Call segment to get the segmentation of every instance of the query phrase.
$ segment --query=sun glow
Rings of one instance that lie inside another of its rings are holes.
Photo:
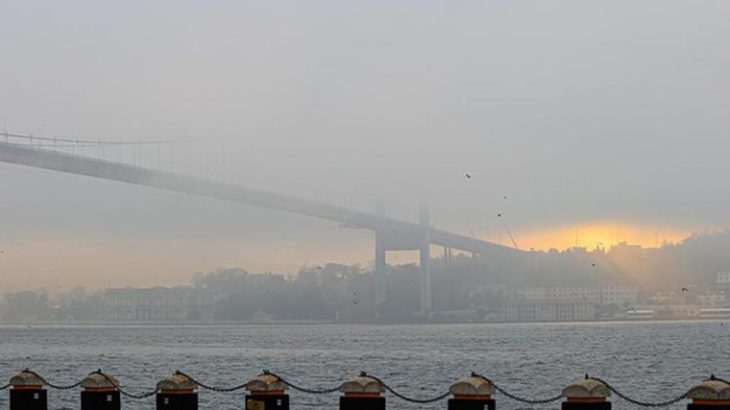
[[[625,223],[589,223],[566,226],[553,227],[523,232],[519,234],[518,242],[521,248],[526,249],[547,250],[551,248],[564,249],[578,246],[589,249],[606,248],[621,242],[648,247],[657,247],[665,243],[675,243],[689,236],[692,231],[670,227],[641,225]]]

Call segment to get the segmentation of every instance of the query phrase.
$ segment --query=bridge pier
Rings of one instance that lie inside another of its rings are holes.
[[[375,314],[378,315],[379,307],[386,302],[387,298],[386,280],[385,276],[386,272],[386,250],[384,234],[380,231],[376,231],[375,238],[375,262],[374,283],[375,305]]]
[[[430,236],[430,229],[429,212],[427,203],[423,200],[420,204],[419,209],[419,216],[420,224],[424,229],[424,233],[419,251],[420,255],[419,261],[421,273],[420,278],[420,314],[426,318],[430,318],[432,311],[432,295],[431,282],[430,259],[430,247],[431,243]]]
[[[425,240],[420,250],[420,269],[421,273],[420,278],[420,314],[427,318],[431,316],[432,310],[432,297],[431,282],[430,259],[430,243],[427,234]]]

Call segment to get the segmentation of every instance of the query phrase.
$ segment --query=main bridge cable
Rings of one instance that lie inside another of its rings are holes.
[[[113,140],[100,140],[80,139],[49,137],[44,137],[6,132],[2,132],[0,135],[4,136],[6,139],[15,138],[30,141],[42,141],[55,143],[59,142],[62,143],[72,144],[72,146],[78,146],[123,145],[157,145],[180,144],[218,140],[228,137],[217,137],[195,138],[172,140],[139,140],[135,141]]]

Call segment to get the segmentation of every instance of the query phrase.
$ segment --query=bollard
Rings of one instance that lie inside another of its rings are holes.
[[[81,410],[120,410],[121,406],[120,399],[120,394],[117,388],[119,384],[118,380],[113,375],[102,373],[100,369],[91,373],[81,382],[80,386],[84,389],[81,393]]]
[[[565,387],[562,392],[563,397],[567,399],[561,405],[561,410],[611,410],[611,402],[606,400],[610,395],[610,391],[605,384],[597,380],[589,378],[586,374],[585,378],[574,381]]]
[[[285,392],[288,388],[279,378],[266,372],[249,381],[244,385],[248,393],[245,397],[245,410],[289,410],[289,397]]]
[[[339,406],[339,410],[385,410],[386,406],[385,396],[383,398],[384,387],[378,379],[369,376],[363,372],[357,377],[352,378],[342,384],[338,390],[345,394],[340,397]]]
[[[156,410],[198,410],[198,395],[195,391],[199,386],[186,375],[176,371],[175,373],[161,380],[156,384],[159,391],[156,396]]]
[[[451,385],[448,392],[454,396],[448,400],[447,410],[495,410],[495,400],[491,397],[496,393],[496,389],[490,381],[482,377],[472,374],[472,376],[461,378]]]
[[[10,379],[9,384],[13,387],[10,391],[10,410],[47,410],[47,391],[43,388],[44,382],[42,378],[36,373],[26,369]]]
[[[713,374],[710,379],[703,382],[691,388],[687,393],[687,398],[692,399],[691,403],[687,405],[687,410],[730,410],[730,383],[724,380],[716,379]]]

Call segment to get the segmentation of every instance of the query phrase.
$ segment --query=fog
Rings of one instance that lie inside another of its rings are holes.
[[[316,2],[213,2],[181,1],[100,3],[89,1],[0,3],[0,125],[7,131],[97,140],[206,140],[148,148],[148,159],[165,169],[369,211],[381,200],[392,216],[416,222],[419,200],[428,199],[433,226],[509,245],[505,225],[527,248],[563,247],[566,240],[550,233],[580,237],[586,226],[604,225],[613,239],[634,242],[675,241],[694,232],[723,229],[730,225],[728,182],[730,72],[730,5],[726,1],[658,1]],[[222,266],[242,266],[252,271],[295,272],[301,265],[334,261],[368,264],[373,259],[372,234],[309,218],[232,203],[5,164],[0,164],[0,273],[8,290],[41,286],[164,284],[186,282],[192,273]],[[627,236],[628,226],[644,235]]]

